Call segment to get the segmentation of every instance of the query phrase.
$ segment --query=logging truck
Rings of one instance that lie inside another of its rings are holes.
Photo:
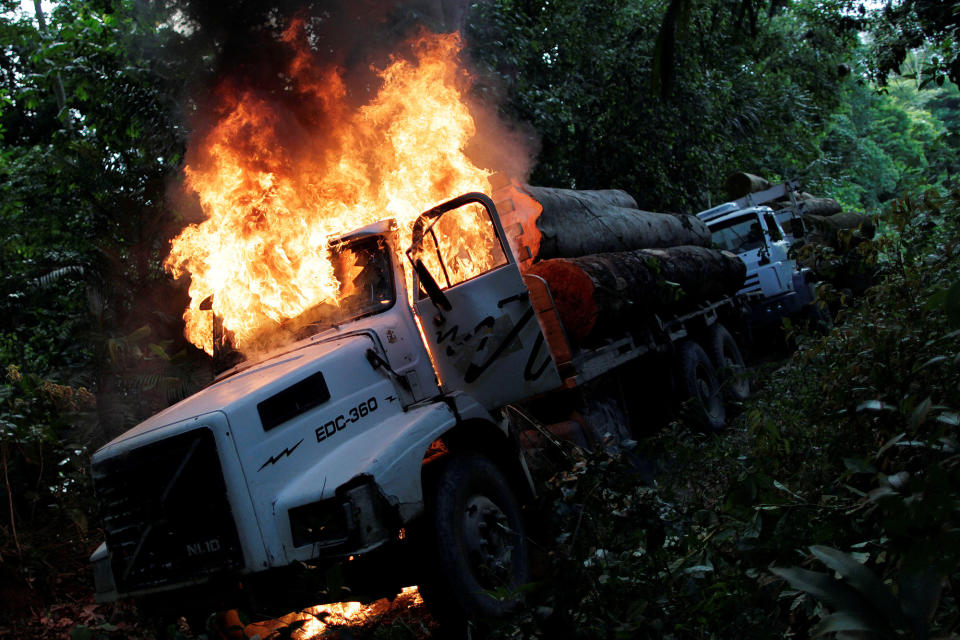
[[[161,412],[102,447],[93,456],[92,471],[106,538],[91,557],[98,602],[134,597],[144,608],[175,613],[241,607],[254,615],[272,617],[341,593],[331,590],[345,578],[355,595],[393,593],[414,583],[442,620],[497,617],[517,605],[516,589],[531,580],[523,506],[536,494],[516,431],[569,421],[569,407],[590,405],[593,394],[635,396],[640,372],[671,383],[707,428],[720,429],[724,420],[724,398],[742,398],[750,391],[735,338],[749,303],[739,294],[688,302],[667,313],[639,313],[618,332],[580,344],[570,341],[544,277],[522,273],[492,199],[473,192],[437,206],[416,219],[409,248],[402,252],[396,222],[382,221],[339,237],[327,247],[343,281],[352,278],[351,296],[283,326],[289,342],[256,362],[243,362],[220,375],[211,386]],[[595,447],[604,434],[587,423],[583,440]],[[470,225],[482,231],[464,248],[460,231]],[[512,416],[523,414],[526,423],[518,427]]]

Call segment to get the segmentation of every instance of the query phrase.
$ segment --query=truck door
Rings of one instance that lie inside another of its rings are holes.
[[[421,215],[414,225],[413,242],[407,253],[415,269],[414,306],[445,391],[464,390],[490,410],[561,386],[561,379],[543,336],[514,256],[509,251],[493,202],[481,193],[470,193],[440,205]]]

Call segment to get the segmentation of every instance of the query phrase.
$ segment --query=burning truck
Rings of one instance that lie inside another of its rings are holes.
[[[383,71],[383,90],[356,117],[341,112],[338,153],[302,151],[295,166],[278,153],[270,132],[286,125],[253,94],[240,95],[187,164],[187,184],[197,192],[207,218],[175,239],[168,264],[174,274],[190,275],[191,304],[185,315],[188,336],[211,354],[228,342],[248,355],[207,388],[150,418],[95,452],[92,471],[107,538],[92,556],[98,601],[130,597],[182,613],[191,608],[244,608],[270,616],[316,602],[303,580],[341,569],[351,585],[379,594],[415,583],[440,619],[496,618],[518,604],[517,589],[531,580],[524,507],[537,495],[516,431],[563,423],[571,406],[586,407],[601,388],[630,389],[644,373],[668,386],[709,430],[723,428],[726,399],[742,399],[749,391],[736,338],[748,305],[736,292],[743,285],[744,265],[735,255],[709,248],[710,230],[693,216],[642,212],[627,193],[536,189],[471,166],[463,151],[475,130],[457,85],[456,38],[436,35],[416,44],[417,60],[399,60]],[[289,71],[327,114],[339,111],[337,77],[300,66]],[[626,420],[601,421],[580,410],[581,440],[600,446],[607,431],[621,441],[632,436]],[[510,419],[510,407],[522,407],[525,425]],[[410,203],[443,202],[419,214]]]

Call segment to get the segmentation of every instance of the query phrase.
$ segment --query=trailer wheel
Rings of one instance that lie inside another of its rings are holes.
[[[684,400],[692,402],[695,420],[708,430],[719,431],[724,427],[726,414],[721,392],[714,368],[704,349],[693,340],[686,340],[679,345],[677,354],[679,369],[679,387]]]
[[[516,590],[529,581],[529,549],[519,503],[499,468],[488,458],[475,454],[450,456],[436,476],[428,499],[427,526],[433,530],[428,538],[435,561],[427,572],[422,592],[431,610],[443,625],[462,623],[468,620],[478,623],[502,617],[517,607],[522,600]]]
[[[727,329],[721,323],[716,323],[709,329],[708,342],[710,359],[714,365],[725,397],[730,401],[742,402],[748,399],[750,392],[750,382],[746,375],[746,369],[743,357],[736,341]]]

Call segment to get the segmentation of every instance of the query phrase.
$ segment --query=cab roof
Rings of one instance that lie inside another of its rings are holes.
[[[740,208],[731,211],[725,212],[708,219],[701,218],[707,225],[710,228],[723,223],[743,217],[748,217],[754,214],[772,212],[772,208],[761,206],[740,209]]]
[[[396,229],[396,220],[393,218],[382,220],[351,231],[330,240],[331,246],[365,237],[388,234]]]

